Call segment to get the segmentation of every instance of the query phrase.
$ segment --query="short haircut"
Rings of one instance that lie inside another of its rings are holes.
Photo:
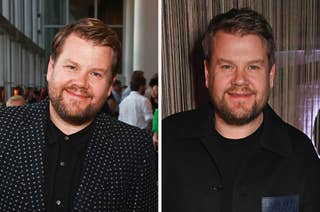
[[[82,39],[93,42],[94,45],[100,46],[104,46],[112,48],[114,55],[112,67],[112,75],[115,76],[117,71],[117,65],[119,58],[121,45],[117,33],[101,21],[101,20],[93,18],[83,18],[72,24],[64,26],[65,27],[61,28],[55,36],[52,42],[52,51],[51,56],[54,60],[58,59],[58,58],[61,53],[63,49],[64,43],[69,35],[74,34],[78,36]]]
[[[12,106],[12,103],[14,102],[18,102],[22,103],[20,105],[22,106],[26,104],[26,101],[23,96],[17,95],[13,96],[12,96],[7,100],[6,104],[7,108],[8,106]]]
[[[121,81],[117,79],[113,82],[113,86],[121,86]]]
[[[248,8],[243,8],[239,9],[232,9],[225,13],[215,16],[211,21],[206,31],[202,40],[202,46],[204,54],[205,59],[210,63],[210,58],[212,54],[213,40],[215,35],[218,31],[222,31],[228,33],[234,34],[238,34],[241,36],[253,34],[258,36],[266,42],[267,46],[267,52],[269,63],[269,69],[275,62],[275,43],[271,26],[263,16],[255,11]]]
[[[152,87],[158,85],[158,76],[157,76],[153,78],[152,78],[149,83],[149,86]]]
[[[130,89],[133,91],[138,91],[140,87],[141,86],[147,85],[146,84],[146,80],[144,76],[144,72],[142,71],[134,71],[131,78],[130,85]]]

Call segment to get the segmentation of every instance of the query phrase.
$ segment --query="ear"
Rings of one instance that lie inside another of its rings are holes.
[[[204,60],[204,64],[205,74],[205,84],[208,89],[209,83],[209,70],[208,72],[209,66],[209,62],[206,60]]]
[[[54,68],[54,60],[51,55],[50,57],[47,69],[47,73],[46,77],[47,81],[49,81],[52,75]]]
[[[109,88],[107,93],[107,97],[109,97],[111,94],[112,90],[112,86],[115,80],[116,80],[116,76],[114,76],[112,80],[110,80]]]
[[[275,64],[273,64],[269,73],[269,82],[270,88],[273,88],[274,84],[274,80],[276,72]]]

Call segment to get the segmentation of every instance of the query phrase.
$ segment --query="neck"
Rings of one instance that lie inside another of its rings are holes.
[[[50,101],[49,111],[51,120],[54,124],[54,125],[66,135],[70,135],[80,131],[90,125],[90,122],[91,124],[93,120],[91,120],[80,125],[75,125],[65,121],[57,114],[52,105]]]
[[[244,138],[250,135],[256,131],[259,128],[263,121],[263,113],[261,112],[255,119],[248,123],[240,126],[236,125],[231,125],[225,122],[221,117],[216,114],[215,115],[215,127],[216,129],[223,137],[231,139],[239,139]]]

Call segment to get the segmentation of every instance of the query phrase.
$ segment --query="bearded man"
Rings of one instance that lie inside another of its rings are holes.
[[[207,212],[266,212],[285,211],[296,212],[300,211],[309,212],[320,211],[320,162],[309,138],[301,132],[285,123],[276,114],[267,103],[272,88],[274,84],[275,70],[275,47],[272,30],[270,26],[263,16],[250,9],[233,9],[223,14],[219,14],[212,19],[203,38],[202,45],[204,53],[205,82],[211,97],[210,104],[195,110],[179,113],[167,118],[163,123],[162,149],[163,169],[163,208],[165,212],[177,211],[192,212],[196,211]]]
[[[58,32],[52,43],[52,51],[48,66],[47,75],[49,98],[41,102],[21,107],[1,108],[0,115],[0,211],[157,211],[157,185],[156,160],[151,138],[143,131],[120,122],[99,111],[110,94],[116,73],[120,44],[117,34],[101,21],[93,18],[86,18],[64,27]]]

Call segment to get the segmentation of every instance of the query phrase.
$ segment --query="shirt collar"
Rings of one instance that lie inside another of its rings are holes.
[[[95,124],[91,123],[90,125],[83,129],[75,133],[70,135],[66,135],[59,129],[55,126],[53,122],[52,122],[49,117],[47,127],[47,131],[46,136],[47,134],[47,140],[46,138],[47,145],[52,145],[56,144],[60,142],[70,142],[74,149],[79,152],[85,149],[90,138],[93,130],[93,125]]]

